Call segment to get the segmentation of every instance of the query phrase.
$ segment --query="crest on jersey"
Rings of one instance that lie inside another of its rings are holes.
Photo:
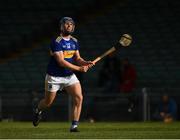
[[[74,50],[76,48],[75,44],[73,44],[72,47]]]
[[[71,47],[70,43],[66,43],[67,49],[70,49]]]

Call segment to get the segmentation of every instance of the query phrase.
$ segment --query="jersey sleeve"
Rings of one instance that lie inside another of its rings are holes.
[[[78,40],[76,43],[76,49],[74,50],[79,50],[80,46]]]
[[[62,47],[61,43],[54,41],[53,40],[50,46],[50,50],[54,53],[54,52],[63,51],[63,47]]]

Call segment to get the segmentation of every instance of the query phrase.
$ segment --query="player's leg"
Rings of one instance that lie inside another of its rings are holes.
[[[73,132],[78,132],[77,128],[81,112],[82,105],[83,99],[81,86],[79,82],[77,83],[76,83],[65,88],[66,92],[71,95],[73,99],[73,103],[72,116],[72,125],[70,131]]]
[[[38,109],[42,111],[50,107],[52,104],[56,96],[56,92],[46,91],[45,92],[45,97],[40,101],[38,105]]]
[[[45,85],[45,94],[44,98],[40,101],[37,107],[34,112],[33,125],[36,126],[38,125],[40,120],[41,120],[42,116],[42,111],[43,111],[48,108],[50,107],[54,100],[56,96],[57,91],[60,89],[60,84],[58,84],[52,83],[53,79],[55,81],[57,80],[53,77],[48,75],[46,76]]]
[[[42,111],[43,111],[48,108],[50,107],[54,100],[56,96],[56,92],[45,91],[45,97],[39,102],[38,106],[35,110],[34,114],[33,123],[34,126],[37,126],[42,118]]]

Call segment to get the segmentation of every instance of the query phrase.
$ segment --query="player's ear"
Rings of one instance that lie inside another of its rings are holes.
[[[74,33],[75,27],[75,25],[73,25],[72,33],[73,31]]]

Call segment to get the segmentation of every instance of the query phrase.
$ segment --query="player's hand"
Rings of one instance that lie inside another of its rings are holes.
[[[89,68],[89,66],[81,66],[79,70],[81,72],[87,72]]]
[[[93,61],[86,61],[86,64],[96,65],[95,64]]]
[[[94,66],[96,64],[92,61],[86,61],[86,65],[87,63],[86,67],[87,66],[90,68]]]

